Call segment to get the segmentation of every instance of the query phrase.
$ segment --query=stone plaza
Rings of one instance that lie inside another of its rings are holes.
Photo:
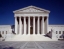
[[[26,41],[21,42],[15,41],[14,42],[12,41],[13,42],[9,41],[5,42],[7,41],[2,42],[1,40],[0,45],[0,49],[64,49],[64,41],[37,41],[39,42],[35,41],[34,42],[32,41],[28,41],[30,42]]]

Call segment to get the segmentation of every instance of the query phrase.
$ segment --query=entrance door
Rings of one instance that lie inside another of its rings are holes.
[[[30,27],[30,34],[33,34],[33,27]]]

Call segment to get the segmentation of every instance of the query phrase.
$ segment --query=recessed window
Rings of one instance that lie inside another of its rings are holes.
[[[59,31],[59,34],[61,34],[61,31]]]
[[[6,33],[7,35],[7,30]]]
[[[63,33],[64,35],[64,30]]]
[[[58,34],[58,31],[56,31],[56,34]]]
[[[2,34],[4,34],[4,31],[2,31]]]

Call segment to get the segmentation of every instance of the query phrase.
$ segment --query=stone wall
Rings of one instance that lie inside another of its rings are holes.
[[[52,38],[55,39],[63,39],[64,33],[64,25],[49,25],[48,30],[49,31],[53,30],[52,31]]]
[[[3,36],[1,37],[5,39],[5,37],[6,39],[8,34],[12,34],[12,30],[11,25],[0,25],[0,34]]]

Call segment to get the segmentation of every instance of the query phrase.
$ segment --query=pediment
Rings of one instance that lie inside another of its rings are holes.
[[[48,12],[49,14],[50,11],[37,7],[33,6],[29,6],[18,10],[13,11],[14,13],[21,12]]]
[[[19,11],[21,12],[44,12],[33,8],[27,8],[29,9],[21,10]]]

